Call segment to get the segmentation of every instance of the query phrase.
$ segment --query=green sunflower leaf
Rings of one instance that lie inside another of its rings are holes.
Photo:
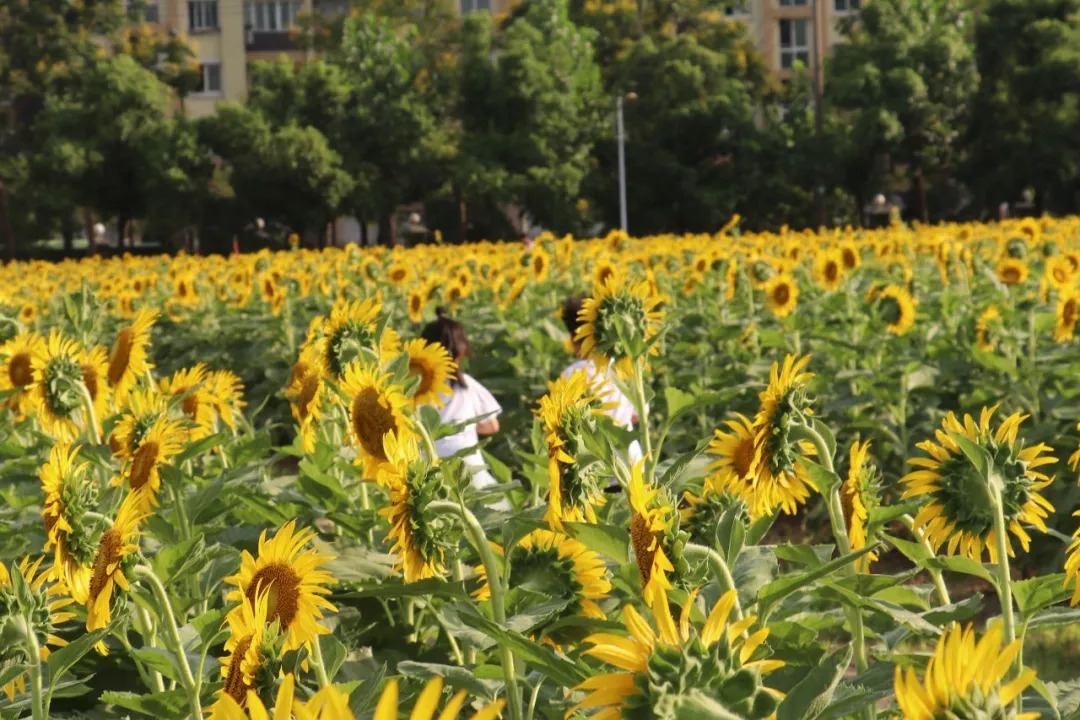
[[[563,523],[566,534],[582,543],[590,549],[613,560],[622,566],[629,562],[629,551],[630,537],[628,532],[622,528],[607,524],[599,523],[595,524],[587,523]]]

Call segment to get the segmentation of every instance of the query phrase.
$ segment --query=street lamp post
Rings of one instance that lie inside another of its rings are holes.
[[[624,99],[633,101],[638,96],[632,92],[625,95],[620,94],[616,99],[616,122],[619,192],[620,228],[624,233],[628,232],[626,181],[625,154],[625,138],[623,112]]]

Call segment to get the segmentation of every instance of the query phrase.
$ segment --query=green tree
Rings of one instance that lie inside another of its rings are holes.
[[[857,15],[845,21],[846,42],[837,47],[827,66],[825,91],[829,103],[850,125],[852,163],[865,169],[858,193],[864,200],[867,193],[877,192],[870,184],[873,158],[887,156],[891,164],[904,166],[913,185],[916,215],[925,221],[928,217],[926,194],[926,176],[947,173],[958,158],[970,103],[978,86],[978,74],[971,45],[965,34],[964,21],[968,16],[962,3],[955,0],[874,0]]]
[[[976,32],[976,53],[981,80],[975,102],[969,139],[970,155],[966,177],[985,207],[1018,198],[1024,189],[1035,189],[1038,210],[1076,211],[1080,205],[1080,140],[1075,129],[1080,125],[1080,0],[989,0],[979,20]]]

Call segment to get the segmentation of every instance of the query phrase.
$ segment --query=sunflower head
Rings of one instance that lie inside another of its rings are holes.
[[[638,566],[645,602],[650,607],[661,600],[672,586],[668,573],[685,578],[689,569],[682,552],[688,539],[687,533],[680,530],[676,502],[668,488],[659,488],[644,479],[642,471],[644,464],[644,458],[632,467],[630,490],[630,501],[632,513],[630,524],[630,538]]]
[[[1037,720],[1039,713],[1014,714],[1009,706],[1035,680],[1035,669],[1024,670],[1013,680],[1006,680],[1009,670],[1023,643],[1020,639],[1004,646],[1002,623],[996,621],[978,642],[973,627],[963,628],[956,624],[942,634],[926,669],[924,681],[920,682],[915,670],[897,665],[894,674],[894,687],[897,703],[906,720],[933,720],[937,718],[1010,718],[1014,720]]]
[[[436,676],[429,680],[420,694],[410,715],[410,720],[434,720],[443,688],[443,678]],[[405,713],[405,708],[399,708],[399,697],[398,680],[390,681],[383,690],[375,708],[373,720],[396,720]],[[456,720],[467,699],[466,690],[460,690],[455,694],[438,715],[438,720]],[[505,700],[499,700],[485,706],[475,714],[471,716],[471,720],[496,720],[505,705]],[[317,717],[327,720],[351,720],[351,716],[325,714]],[[325,689],[310,700],[309,707],[315,706],[321,695],[327,694]],[[333,698],[327,697],[319,704],[328,704]]]
[[[1054,331],[1054,342],[1063,343],[1072,339],[1078,317],[1080,317],[1080,292],[1072,288],[1061,290],[1058,302],[1056,314],[1057,320]]]
[[[906,289],[898,285],[888,285],[875,294],[873,300],[878,317],[885,323],[888,332],[897,335],[903,335],[914,325],[915,313],[915,306],[914,301]]]
[[[327,373],[333,378],[341,379],[350,365],[358,361],[379,362],[386,354],[396,351],[395,342],[396,335],[385,331],[385,320],[381,314],[381,303],[376,299],[370,298],[363,301],[342,300],[335,304],[322,329],[320,352],[321,360]]]
[[[65,609],[74,602],[64,592],[64,586],[60,583],[45,585],[49,575],[39,571],[42,557],[31,563],[29,558],[25,558],[17,565],[13,564],[9,570],[0,563],[0,670],[14,664],[28,663],[32,661],[28,633],[32,633],[40,652],[40,659],[45,660],[51,655],[48,645],[65,646],[67,642],[55,634],[58,627],[75,616]],[[8,699],[13,700],[16,691],[25,693],[27,674],[23,673],[8,681],[2,688]]]
[[[1051,449],[1043,444],[1026,447],[1017,438],[1019,428],[1026,416],[1016,413],[1002,420],[995,431],[990,428],[996,408],[983,408],[977,423],[971,415],[965,415],[962,422],[952,413],[945,418],[934,439],[921,442],[917,446],[929,456],[908,460],[919,468],[900,479],[905,488],[902,499],[915,497],[924,503],[915,519],[915,527],[924,530],[927,539],[935,549],[947,544],[948,555],[959,553],[980,562],[985,548],[992,562],[997,562],[997,550],[994,533],[995,504],[999,495],[1007,528],[1027,552],[1031,538],[1022,525],[1031,525],[1046,532],[1045,519],[1054,508],[1039,492],[1053,481],[1038,469],[1057,460],[1043,454]],[[1007,538],[1008,552],[1012,555],[1012,542]]]
[[[151,330],[159,315],[158,311],[144,308],[139,310],[131,324],[123,327],[117,334],[109,357],[107,374],[108,380],[114,389],[119,400],[123,400],[134,385],[150,370],[154,367],[148,360]]]
[[[75,420],[83,406],[83,369],[80,361],[82,352],[76,342],[53,330],[47,341],[40,346],[32,359],[33,383],[29,391],[36,402],[38,417],[45,430],[61,441],[72,440],[78,431]]]
[[[819,254],[814,263],[813,272],[815,282],[824,289],[831,292],[840,288],[846,273],[849,269],[843,255],[838,251],[829,250]],[[853,261],[852,269],[854,266],[854,260],[857,256],[851,248],[847,248],[847,252]]]
[[[650,350],[652,338],[659,332],[663,312],[656,309],[664,302],[664,298],[653,293],[648,282],[625,283],[616,275],[595,286],[593,296],[584,300],[579,315],[580,324],[574,338],[582,342],[582,352],[595,358],[602,366],[613,360],[623,376],[628,376],[630,363]]]
[[[379,482],[390,490],[390,505],[378,512],[389,521],[390,529],[387,539],[394,542],[393,552],[397,559],[396,569],[403,571],[406,582],[415,582],[423,579],[445,575],[444,557],[447,548],[456,546],[457,539],[454,521],[444,513],[430,508],[431,502],[449,499],[449,492],[443,481],[443,475],[439,468],[421,459],[412,438],[401,441],[389,433],[385,440],[385,454],[388,460],[379,473]]]
[[[1025,261],[1011,256],[1003,259],[999,262],[997,269],[997,275],[1000,281],[1009,286],[1021,285],[1026,281],[1029,275],[1029,267]]]
[[[400,386],[393,384],[390,377],[377,368],[356,363],[346,370],[341,387],[349,401],[348,411],[351,437],[358,449],[358,460],[363,466],[364,477],[369,480],[376,480],[381,469],[389,460],[385,453],[384,439],[388,434],[403,442],[413,434],[413,425],[406,412],[410,401]]]
[[[571,712],[584,707],[604,708],[596,717],[619,717],[637,720],[714,716],[718,707],[735,717],[762,720],[774,714],[782,694],[764,686],[761,676],[784,665],[780,661],[754,658],[770,631],[761,628],[744,638],[743,634],[757,621],[756,615],[728,623],[735,601],[735,590],[723,594],[708,614],[706,622],[700,627],[690,621],[697,591],[691,593],[676,625],[666,595],[653,607],[656,629],[631,606],[623,607],[623,620],[631,637],[626,638],[606,633],[591,636],[585,640],[594,646],[584,653],[615,667],[619,671],[597,674],[574,689],[589,693]]]
[[[860,444],[857,440],[851,447],[849,469],[841,491],[841,500],[845,519],[849,532],[851,547],[854,551],[864,548],[873,537],[870,537],[871,529],[868,524],[873,511],[880,506],[881,480],[879,471],[868,458],[869,440]],[[869,565],[878,558],[875,552],[871,552],[856,561],[857,566],[864,572],[869,570]]]
[[[998,341],[1003,325],[1001,313],[997,305],[990,305],[979,315],[975,323],[976,337],[976,345],[985,352],[992,352],[996,350]]]
[[[734,521],[746,525],[750,522],[749,506],[739,497],[727,492],[714,492],[706,482],[699,496],[688,490],[684,492],[682,505],[680,509],[680,526],[687,534],[692,543],[711,547],[715,545],[718,529],[725,513],[734,508]]]
[[[93,513],[97,510],[99,492],[88,471],[89,464],[77,460],[79,448],[57,443],[50,451],[48,460],[38,471],[45,497],[42,513],[47,538],[44,550],[55,553],[49,577],[65,584],[76,602],[85,603],[89,590],[90,574],[100,538],[107,526]]]
[[[221,673],[224,683],[214,704],[210,709],[211,717],[231,717],[223,714],[231,703],[241,709],[260,702],[262,697],[270,694],[280,671],[282,657],[287,650],[286,634],[282,631],[280,621],[269,613],[269,590],[264,590],[249,600],[246,596],[225,616],[230,638],[224,643],[226,655],[221,658]],[[247,714],[241,711],[237,718],[246,718]]]
[[[143,504],[129,495],[121,505],[111,527],[100,536],[92,567],[88,590],[86,627],[88,631],[106,627],[111,620],[113,588],[117,586],[125,590],[129,589],[127,577],[132,571],[136,562],[135,554],[138,550],[138,527],[146,514]]]
[[[452,391],[448,381],[453,377],[456,371],[456,364],[442,343],[430,343],[422,339],[415,339],[404,343],[403,351],[408,357],[408,372],[417,382],[411,397],[413,405],[431,404],[441,408],[443,404],[442,397],[451,395]]]
[[[796,307],[799,293],[798,285],[790,274],[786,272],[775,274],[765,285],[765,293],[769,310],[777,317],[786,317],[792,313]]]
[[[0,345],[0,390],[13,390],[17,393],[5,403],[23,413],[28,412],[33,405],[29,391],[34,381],[33,368],[33,358],[40,353],[45,340],[34,333],[20,333]]]

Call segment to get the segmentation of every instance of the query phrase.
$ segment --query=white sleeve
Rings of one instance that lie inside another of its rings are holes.
[[[501,413],[502,409],[499,403],[487,388],[473,378],[469,377],[467,381],[469,389],[473,396],[474,408],[476,416],[490,415],[489,419],[492,417],[496,417]]]

